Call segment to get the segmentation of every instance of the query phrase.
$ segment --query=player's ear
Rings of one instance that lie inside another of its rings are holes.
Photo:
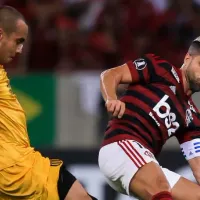
[[[191,57],[191,56],[188,52],[185,56],[184,60],[184,64],[186,64],[190,61]]]
[[[0,40],[2,40],[3,36],[3,31],[1,27],[0,29]]]

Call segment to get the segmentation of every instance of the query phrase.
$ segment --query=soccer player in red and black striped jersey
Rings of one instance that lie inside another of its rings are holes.
[[[188,161],[198,183],[200,183],[200,115],[191,97],[193,93],[200,91],[200,36],[192,42],[186,55],[181,69],[177,67],[165,60],[153,54],[148,54],[134,61],[130,61],[121,66],[104,71],[101,75],[101,89],[108,112],[112,113],[112,118],[108,124],[99,154],[99,165],[100,169],[108,180],[108,183],[117,191],[132,196],[138,197],[145,200],[169,200],[173,199],[178,200],[186,200],[190,199],[195,200],[199,199],[200,193],[200,189],[199,185],[195,184],[175,173],[165,168],[161,167],[155,157],[159,154],[166,141],[171,137],[175,136],[178,140],[185,157]],[[117,98],[116,89],[121,82],[129,85],[124,95],[119,99]]]

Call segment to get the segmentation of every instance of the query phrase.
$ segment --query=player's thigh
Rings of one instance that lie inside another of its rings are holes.
[[[182,177],[181,177],[177,183],[176,183],[172,189],[172,196],[174,200],[200,200],[200,186]]]
[[[106,177],[109,184],[112,188],[121,193],[126,194],[130,196],[139,196],[140,198],[147,199],[158,192],[165,190],[166,191],[171,190],[168,182],[156,159],[150,151],[137,142],[129,140],[124,140],[107,145],[101,148],[99,155],[99,165],[100,169]]]
[[[68,170],[67,172],[65,165],[62,165],[59,172],[59,177],[57,186],[58,190],[59,198],[62,200],[64,200],[67,195],[69,192],[73,184],[75,183],[76,179]]]
[[[68,171],[66,169],[65,165],[62,165],[62,167],[60,169],[58,184],[58,192],[60,200],[80,200],[78,199],[87,200],[91,200],[88,194],[79,181]]]
[[[152,162],[146,164],[138,170],[138,171],[132,179],[129,186],[129,189],[131,193],[135,194],[141,198],[146,200],[147,199],[151,199],[153,195],[163,191],[170,191],[171,189],[170,185],[167,179],[160,166],[156,163],[152,161]]]
[[[76,180],[71,187],[67,194],[65,198],[65,200],[91,200],[90,196],[88,194],[81,184],[78,180]]]

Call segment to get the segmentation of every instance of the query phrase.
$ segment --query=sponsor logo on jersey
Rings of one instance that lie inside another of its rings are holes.
[[[160,124],[155,117],[151,111],[149,114],[149,117],[150,115],[155,122],[156,122],[157,126],[160,126]]]
[[[147,65],[146,61],[144,60],[146,59],[140,58],[136,60],[135,59],[134,63],[136,67],[137,70],[143,70]]]
[[[180,82],[180,80],[178,75],[174,68],[172,67],[171,71],[173,75],[177,81],[179,84]]]
[[[167,128],[168,134],[169,137],[176,132],[180,125],[176,120],[176,114],[172,112],[171,113],[171,108],[169,104],[168,102],[167,104],[167,99],[170,97],[167,95],[165,95],[155,106],[153,109],[153,110],[157,115],[159,117],[164,120],[166,128]]]

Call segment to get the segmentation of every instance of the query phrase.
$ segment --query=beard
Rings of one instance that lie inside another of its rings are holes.
[[[192,66],[191,65],[192,61],[191,61],[188,66],[186,72],[186,78],[188,82],[189,86],[189,90],[190,89],[192,93],[199,92],[200,90],[200,80],[194,76],[196,75],[193,74],[193,70],[191,70]]]
[[[198,81],[190,79],[189,78],[189,83],[190,91],[191,89],[192,93],[199,92],[200,90],[200,83],[198,83]]]

